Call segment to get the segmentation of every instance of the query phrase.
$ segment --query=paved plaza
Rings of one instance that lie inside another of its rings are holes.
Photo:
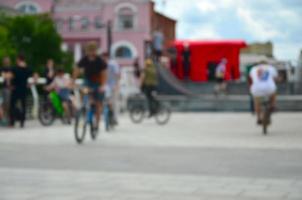
[[[255,119],[249,113],[177,113],[172,116],[171,122],[166,126],[161,127],[156,125],[153,119],[147,120],[141,125],[133,125],[126,115],[121,117],[119,127],[112,133],[102,133],[98,141],[93,143],[88,137],[84,145],[78,146],[74,140],[72,127],[64,126],[59,122],[53,127],[43,128],[36,122],[30,122],[25,130],[0,128],[0,200],[125,200],[262,200],[302,200],[302,113],[279,113],[274,116],[273,123],[268,136],[262,136],[260,127],[255,126]]]

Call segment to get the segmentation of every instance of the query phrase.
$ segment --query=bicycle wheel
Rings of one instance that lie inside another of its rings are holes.
[[[92,112],[89,114],[91,119],[89,120],[90,132],[91,138],[92,140],[96,140],[99,134],[99,130],[98,126],[96,126],[98,122],[96,120],[96,116],[95,118],[94,112],[90,111]]]
[[[130,113],[129,111],[131,121],[136,124],[142,123],[143,120],[145,115],[145,109],[143,105],[136,105],[131,108],[130,109]]]
[[[160,105],[159,103],[157,112],[155,116],[155,121],[156,119],[157,124],[162,125],[164,125],[168,123],[170,119],[171,114],[171,110],[168,107],[161,104]]]
[[[106,132],[109,132],[111,128],[110,125],[110,112],[108,106],[105,106],[104,109],[103,115],[104,119],[104,123]]]
[[[86,111],[85,109],[81,109],[76,113],[75,122],[75,128],[74,130],[76,142],[79,144],[82,144],[85,138],[87,127],[88,125],[86,117]]]
[[[56,117],[56,113],[55,110],[50,102],[45,102],[41,105],[40,105],[38,117],[40,122],[43,126],[51,126],[54,122]]]

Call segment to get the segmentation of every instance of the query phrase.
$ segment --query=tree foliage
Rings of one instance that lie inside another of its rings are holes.
[[[52,58],[57,63],[69,71],[72,63],[71,56],[61,50],[61,46],[62,40],[60,36],[57,31],[53,21],[49,15],[44,14],[42,15],[23,15],[12,17],[0,16],[0,43],[1,47],[0,54],[0,58],[5,55],[13,57],[18,53],[22,53],[26,58],[29,65],[36,71],[41,72],[42,68],[46,64],[47,59]]]

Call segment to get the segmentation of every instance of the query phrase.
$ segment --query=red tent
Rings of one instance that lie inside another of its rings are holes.
[[[191,64],[189,77],[192,81],[201,82],[208,81],[209,77],[209,63],[219,63],[224,57],[228,62],[227,67],[227,71],[225,77],[226,80],[235,80],[240,78],[240,65],[239,61],[240,49],[246,47],[246,42],[239,40],[227,40],[223,41],[176,41],[172,44],[177,50],[177,65],[173,72],[179,79],[184,79],[183,53],[185,45],[189,44],[190,54],[191,54],[190,59]]]

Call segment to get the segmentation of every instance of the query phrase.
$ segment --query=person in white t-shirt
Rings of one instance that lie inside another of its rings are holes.
[[[72,85],[71,78],[65,74],[64,70],[62,69],[58,69],[56,73],[56,75],[54,79],[50,84],[50,85],[45,88],[49,91],[54,90],[58,93],[58,94],[62,102],[64,110],[64,113],[66,113],[66,115],[70,120],[71,115],[70,106],[69,106],[72,99],[71,98],[71,91]]]
[[[261,113],[261,98],[264,97],[269,97],[270,99],[270,104],[272,111],[275,109],[276,105],[276,100],[277,86],[276,82],[278,77],[278,73],[276,69],[276,68],[271,65],[266,61],[262,61],[259,65],[256,66],[251,70],[250,75],[252,81],[251,92],[254,98],[255,109],[258,119],[258,124],[262,124]]]
[[[121,76],[121,70],[120,66],[116,60],[112,59],[108,53],[104,53],[103,52],[102,57],[107,64],[107,81],[106,86],[107,84],[106,91],[106,97],[109,101],[110,110],[113,114],[113,119],[116,126],[118,123],[118,119],[119,107],[118,103],[120,93],[119,89]]]

